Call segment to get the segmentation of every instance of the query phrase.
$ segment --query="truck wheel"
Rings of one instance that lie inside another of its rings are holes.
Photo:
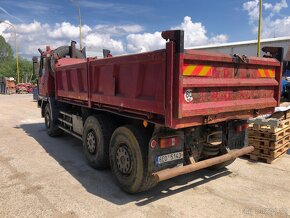
[[[54,137],[61,135],[63,132],[58,126],[56,122],[54,120],[53,122],[50,106],[49,104],[46,104],[44,112],[44,116],[46,129],[49,136]]]
[[[122,189],[128,193],[136,193],[150,189],[157,185],[157,182],[152,175],[148,171],[148,147],[149,139],[144,132],[140,129],[134,126],[128,125],[116,129],[112,136],[110,144],[110,162],[113,174],[118,183]]]
[[[83,148],[85,156],[88,162],[93,168],[98,169],[103,169],[109,167],[109,147],[110,139],[115,127],[109,117],[102,115],[96,115],[94,116],[90,116],[86,119],[84,127],[83,135],[82,139],[83,143]]]

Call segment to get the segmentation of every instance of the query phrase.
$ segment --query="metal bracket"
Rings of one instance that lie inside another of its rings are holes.
[[[169,40],[175,42],[176,46],[175,47],[175,52],[178,53],[183,53],[184,51],[184,31],[182,30],[170,30],[166,31],[163,31],[161,35],[165,40]]]
[[[283,60],[283,51],[284,51],[283,47],[272,47],[266,46],[268,47],[263,47],[262,50],[263,52],[268,53],[269,53],[269,55],[265,54],[267,55],[264,55],[264,57],[269,58],[275,58],[279,61],[282,62]]]
[[[239,56],[241,55],[238,54],[234,54],[233,57],[233,62],[236,63],[248,63],[249,61],[249,60],[246,55]]]

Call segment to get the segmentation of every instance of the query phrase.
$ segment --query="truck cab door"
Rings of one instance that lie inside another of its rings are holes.
[[[41,57],[40,61],[39,74],[38,86],[39,90],[39,95],[42,96],[47,96],[48,94],[48,86],[47,82],[48,80],[48,76],[46,70],[46,59],[45,57]]]

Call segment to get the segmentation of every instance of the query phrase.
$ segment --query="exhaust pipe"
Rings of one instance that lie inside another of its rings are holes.
[[[160,172],[153,173],[153,175],[157,181],[158,182],[159,182],[170,179],[177,176],[193,172],[202,169],[231,160],[244,155],[250,153],[254,150],[254,146],[248,146],[241,149],[237,149],[229,151],[228,153],[220,156],[208,159],[181,167],[172,168],[159,171]]]
[[[76,58],[76,42],[75,41],[71,41],[70,52],[71,59],[72,58]]]

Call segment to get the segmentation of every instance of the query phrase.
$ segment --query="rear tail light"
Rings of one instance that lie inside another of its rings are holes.
[[[235,132],[238,133],[239,133],[246,130],[248,128],[249,124],[246,123],[246,124],[239,125],[235,126]]]
[[[235,126],[235,132],[238,133],[242,132],[242,125],[239,125]]]
[[[247,124],[243,124],[242,126],[242,130],[245,131],[249,126],[249,124],[245,123]]]
[[[167,148],[177,146],[180,144],[180,140],[179,137],[171,137],[169,138],[161,138],[160,141],[160,148]]]

